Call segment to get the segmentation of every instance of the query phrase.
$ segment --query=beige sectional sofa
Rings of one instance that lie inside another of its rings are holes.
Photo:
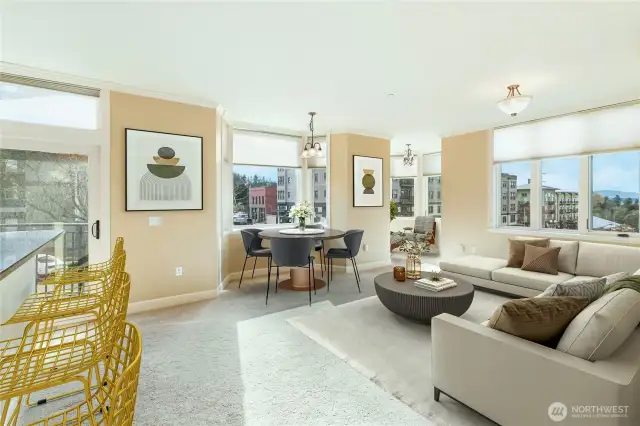
[[[550,247],[560,247],[558,275],[552,275],[522,270],[518,268],[507,267],[507,260],[478,256],[466,256],[449,261],[441,261],[440,265],[443,275],[459,281],[465,281],[477,286],[519,296],[531,297],[535,296],[553,284],[582,279],[586,277],[600,277],[619,272],[627,272],[631,275],[640,268],[640,248],[635,247],[619,246],[577,241],[551,240]]]
[[[436,400],[441,391],[503,426],[531,426],[552,425],[589,426],[640,426],[640,328],[636,328],[629,338],[608,358],[593,362],[444,313],[432,319],[432,375]],[[585,276],[599,277],[623,271],[632,274],[640,274],[640,248],[608,245],[593,243],[552,240],[551,245],[561,246],[560,275],[547,275],[507,268],[505,260],[472,256],[467,256],[451,262],[440,262],[444,274],[458,280],[465,280],[475,285],[522,296],[535,296],[551,284],[577,279]],[[552,418],[548,411],[565,407],[566,418]],[[618,415],[612,416],[601,410],[615,411]]]

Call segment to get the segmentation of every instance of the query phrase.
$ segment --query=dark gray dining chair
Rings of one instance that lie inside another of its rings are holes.
[[[309,283],[313,282],[314,294],[316,291],[314,265],[314,256],[311,255],[311,251],[314,246],[313,240],[309,238],[274,238],[270,240],[272,259],[274,264],[278,267],[305,267],[309,269]],[[270,268],[269,270],[269,276],[265,304],[268,304],[270,274]],[[311,307],[311,286],[309,286],[309,304]],[[277,274],[276,279],[276,293],[277,289],[279,276]]]
[[[358,255],[364,232],[364,230],[356,229],[348,230],[343,237],[346,248],[332,248],[328,250],[326,257],[329,266],[327,284],[327,290],[329,292],[330,282],[333,277],[333,259],[351,259],[359,292],[361,292],[360,285],[360,278],[355,257]]]
[[[248,229],[242,229],[241,234],[246,255],[243,266],[240,281],[238,287],[240,288],[242,282],[243,276],[248,258],[253,257],[254,259],[252,278],[254,277],[257,258],[262,257],[268,258],[268,267],[270,270],[271,264],[271,249],[262,247],[262,239],[258,234],[263,230],[255,228],[250,228]]]
[[[321,268],[321,275],[323,278],[323,271],[325,266],[324,253],[324,241],[322,240],[315,240],[314,250],[318,252],[319,252],[320,256]],[[320,224],[313,224],[305,226],[308,228],[317,229],[325,229],[324,225]]]

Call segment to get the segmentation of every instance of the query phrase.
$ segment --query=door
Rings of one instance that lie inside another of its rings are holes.
[[[38,273],[43,276],[53,268],[101,262],[109,258],[109,242],[100,216],[104,195],[102,195],[100,145],[92,144],[89,133],[52,129],[45,133],[37,132],[35,126],[27,126],[17,134],[7,135],[3,134],[0,143],[0,231],[11,231],[61,229],[65,233],[53,243],[47,245],[38,255]]]

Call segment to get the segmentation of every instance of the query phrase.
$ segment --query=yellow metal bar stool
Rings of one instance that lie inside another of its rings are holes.
[[[97,271],[93,273],[92,281],[85,281],[79,289],[71,288],[79,282],[67,275],[65,280],[60,280],[55,284],[52,292],[32,294],[24,301],[12,317],[7,320],[3,325],[14,324],[62,316],[79,315],[94,310],[103,305],[113,289],[110,285],[114,282],[109,278],[111,274],[117,274],[124,271],[126,260],[126,252],[122,251],[110,264],[109,269],[101,271],[99,276]]]
[[[111,355],[105,366],[104,385],[99,387],[91,396],[78,405],[52,415],[46,418],[31,424],[30,426],[70,426],[83,425],[128,426],[133,424],[142,353],[142,337],[135,325],[125,322],[121,332],[117,336]]]
[[[82,383],[86,398],[91,398],[92,379],[100,379],[99,369],[101,364],[109,361],[116,339],[124,326],[129,298],[130,278],[125,271],[109,277],[114,280],[112,297],[106,301],[106,305],[95,313],[95,318],[78,322],[78,317],[59,317],[33,321],[28,324],[22,338],[0,341],[0,412],[0,425],[16,425],[23,398],[35,392],[78,381]],[[77,392],[71,392],[48,399],[57,399]],[[13,408],[12,400],[18,404]],[[96,382],[98,389],[101,382]],[[53,304],[65,301],[57,301]]]

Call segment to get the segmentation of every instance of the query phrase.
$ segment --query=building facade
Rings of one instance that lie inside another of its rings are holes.
[[[524,222],[526,214],[524,210],[519,213],[518,209],[519,203],[517,199],[517,176],[505,173],[501,173],[501,187],[500,210],[500,226],[514,226],[519,224],[519,214],[520,216],[520,222]]]
[[[312,182],[312,193],[311,195],[313,202],[315,216],[314,217],[314,222],[323,222],[327,216],[327,184],[326,168],[311,168]]]
[[[276,186],[265,186],[263,187],[252,187],[249,191],[249,214],[253,223],[269,223],[268,218],[271,217],[275,217],[277,212],[277,203]]]
[[[567,191],[552,187],[542,185],[541,212],[541,220],[543,228],[563,229],[577,229],[578,215],[578,192],[574,191]],[[531,185],[529,179],[529,183],[517,187],[517,205],[516,226],[531,226],[531,214],[530,209]],[[503,218],[503,225],[511,224],[513,223],[505,223]]]
[[[441,176],[430,176],[427,180],[427,198],[428,200],[427,215],[432,216],[441,217],[442,202],[441,181]]]
[[[277,223],[290,223],[291,219],[289,216],[289,212],[292,207],[296,205],[298,185],[297,173],[297,169],[278,168],[277,195]]]
[[[412,178],[392,178],[392,195],[391,199],[396,202],[398,209],[398,217],[414,217],[414,192],[415,180]]]

